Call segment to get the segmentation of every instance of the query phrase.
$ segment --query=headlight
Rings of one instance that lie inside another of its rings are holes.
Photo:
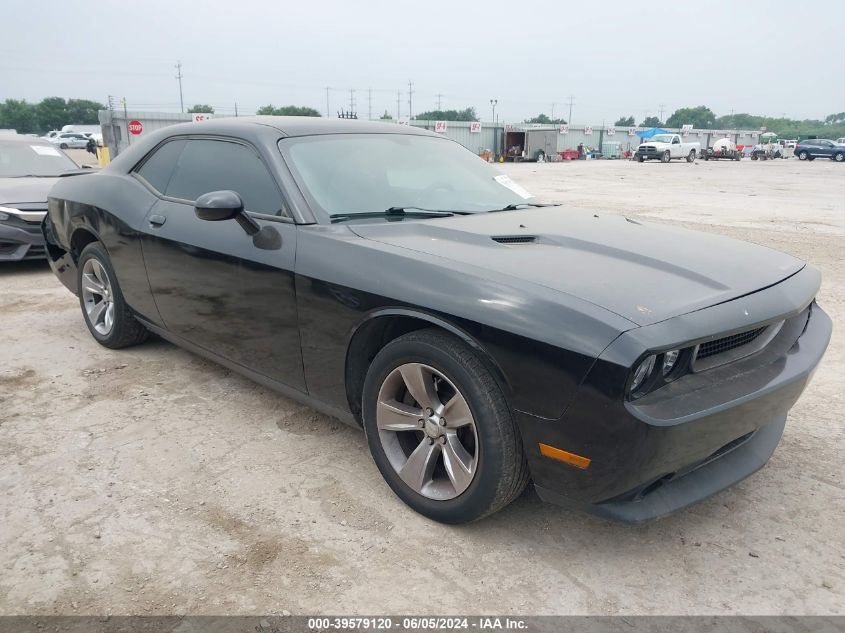
[[[680,350],[676,349],[665,352],[663,356],[662,373],[664,377],[668,376],[674,368],[677,362],[678,358],[680,354]]]
[[[638,367],[636,368],[630,388],[630,393],[634,393],[640,388],[651,373],[654,367],[656,359],[656,356],[652,355],[642,361]]]
[[[0,221],[4,221],[9,220],[12,215],[16,216],[21,212],[17,209],[8,207],[0,206]]]
[[[636,399],[654,391],[682,376],[688,371],[693,348],[689,347],[681,349],[674,349],[649,355],[640,362],[633,370],[627,392],[629,398]]]

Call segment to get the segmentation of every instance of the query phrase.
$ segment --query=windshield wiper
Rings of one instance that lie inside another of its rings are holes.
[[[385,217],[390,218],[417,217],[450,217],[457,214],[468,214],[472,212],[459,211],[426,209],[412,206],[406,206],[404,207],[391,207],[381,212],[347,213],[333,214],[329,216],[332,223],[340,222],[352,219]]]
[[[508,211],[517,210],[523,207],[541,207],[560,206],[560,203],[516,203],[514,204],[509,204],[502,208],[494,209],[487,212],[491,213],[493,212]]]

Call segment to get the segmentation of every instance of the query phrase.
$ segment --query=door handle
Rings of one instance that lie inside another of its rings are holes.
[[[163,225],[166,221],[166,217],[161,215],[154,215],[149,216],[149,222],[151,226],[155,227],[159,227]]]

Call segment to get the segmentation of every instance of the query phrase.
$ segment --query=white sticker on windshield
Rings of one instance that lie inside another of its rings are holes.
[[[528,199],[534,196],[525,189],[516,183],[507,175],[502,174],[495,177],[495,181],[512,191],[524,199]]]
[[[61,156],[60,152],[55,148],[50,146],[38,145],[32,145],[30,146],[37,154],[47,156]]]

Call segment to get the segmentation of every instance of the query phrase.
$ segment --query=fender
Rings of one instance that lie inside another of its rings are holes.
[[[348,333],[345,341],[347,352],[346,367],[350,366],[348,355],[353,340],[362,327],[376,319],[384,317],[399,316],[412,318],[428,322],[449,332],[463,341],[481,355],[490,368],[494,370],[496,379],[507,392],[512,392],[510,381],[498,362],[470,333],[447,320],[437,315],[418,309],[403,307],[387,307],[376,309],[366,314]]]

